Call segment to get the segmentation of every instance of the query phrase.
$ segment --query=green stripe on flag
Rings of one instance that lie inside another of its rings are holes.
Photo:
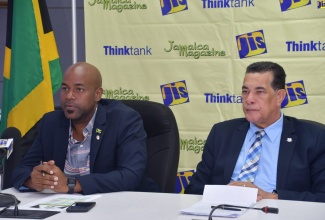
[[[61,66],[60,61],[59,59],[56,59],[49,62],[51,75],[52,87],[52,91],[59,91],[57,90],[61,87],[62,79],[62,70]]]
[[[36,28],[36,23],[32,1],[28,0],[14,0],[12,32],[12,43],[11,52],[12,50],[11,67],[10,86],[14,92],[11,100],[10,109],[15,106],[35,88],[39,83],[43,81],[43,76],[41,62],[39,41]]]
[[[5,57],[5,66],[9,66],[9,72],[4,72],[2,110],[2,117],[0,131],[1,132],[7,127],[13,126],[18,128],[23,135],[41,118],[43,114],[54,109],[53,94],[59,89],[62,79],[62,71],[58,55],[54,36],[52,31],[48,32],[51,26],[45,0],[9,0],[8,5],[8,25],[12,24],[11,28],[12,32],[10,33],[10,27],[7,26],[7,46],[11,47],[11,57]],[[46,33],[52,35],[45,35],[43,25],[47,28]],[[43,21],[42,16],[47,17]]]

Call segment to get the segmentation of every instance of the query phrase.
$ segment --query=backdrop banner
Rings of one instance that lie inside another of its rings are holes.
[[[325,65],[323,64],[325,55],[325,1],[300,0],[84,0],[85,16],[86,60],[99,68],[103,76],[104,97],[116,99],[134,99],[149,100],[162,103],[170,107],[175,114],[180,132],[179,186],[175,191],[182,192],[201,157],[207,135],[214,124],[222,121],[244,116],[241,107],[241,88],[246,66],[257,61],[273,61],[283,66],[287,74],[287,95],[282,105],[284,114],[325,123],[325,110],[323,102],[325,103]]]

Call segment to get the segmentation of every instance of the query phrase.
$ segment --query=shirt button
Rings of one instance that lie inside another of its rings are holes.
[[[83,147],[82,143],[80,146],[81,147]]]

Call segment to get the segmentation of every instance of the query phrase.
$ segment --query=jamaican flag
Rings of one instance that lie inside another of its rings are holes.
[[[23,137],[45,113],[54,110],[54,105],[53,94],[60,88],[62,77],[62,71],[55,40],[45,0],[8,0],[7,30],[3,78],[2,105],[0,133],[8,127],[18,127]]]

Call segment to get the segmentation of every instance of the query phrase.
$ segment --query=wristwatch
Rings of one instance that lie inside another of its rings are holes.
[[[74,177],[69,177],[67,178],[67,182],[68,188],[69,188],[67,193],[69,194],[73,194],[74,193],[74,189],[76,185],[76,178]]]
[[[272,194],[276,195],[276,199],[280,198],[279,197],[278,192],[276,189],[272,191]]]

